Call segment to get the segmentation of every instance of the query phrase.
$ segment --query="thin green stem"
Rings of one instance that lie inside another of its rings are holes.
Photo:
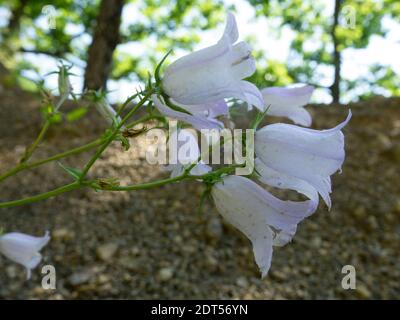
[[[26,166],[25,164],[18,164],[18,165],[0,175],[0,182],[4,181],[5,180],[9,177],[23,170],[25,170]]]
[[[118,108],[117,113],[117,117],[121,115],[121,114],[128,105],[131,102],[137,97],[144,92],[142,91],[140,91],[135,94],[127,98],[127,100]]]
[[[103,141],[103,139],[97,139],[93,141],[81,146],[72,149],[55,155],[51,157],[31,163],[26,166],[26,168],[33,168],[49,162],[57,160],[73,155],[78,154],[83,152],[94,148],[100,145]]]
[[[139,119],[130,123],[125,126],[127,128],[131,128],[138,124],[146,122],[152,120],[157,120],[164,119],[164,117],[163,116],[151,115],[146,115]]]
[[[29,163],[21,163],[0,175],[0,183],[12,176],[22,171],[32,169],[47,163],[61,159],[66,157],[84,152],[99,146],[105,141],[99,138],[90,142],[86,144],[72,149],[55,155],[44,159],[39,160]],[[130,123],[125,127],[130,128],[135,126],[135,125],[155,119],[159,119],[164,117],[148,115]]]
[[[34,162],[28,163],[21,163],[9,170],[0,175],[0,182],[2,182],[9,177],[22,171],[34,168],[52,161],[54,161],[73,155],[78,154],[83,152],[94,148],[100,145],[103,141],[103,139],[97,139],[93,141],[81,146],[72,149],[55,155],[44,159],[38,160]]]
[[[0,203],[0,208],[6,208],[18,206],[28,204],[42,200],[44,200],[58,195],[83,187],[83,184],[82,184],[78,182],[74,182],[61,187],[35,196],[29,197],[23,199],[11,201]]]
[[[99,188],[99,185],[94,181],[76,181],[72,183],[38,195],[22,199],[0,203],[0,208],[6,208],[28,204],[53,197],[70,191],[84,187],[90,187],[94,189],[99,189],[109,191],[128,191],[143,190],[162,186],[171,183],[187,180],[203,180],[216,174],[228,173],[238,166],[232,166],[226,167],[201,175],[190,175],[190,169],[188,169],[196,164],[194,163],[184,171],[182,175],[175,177],[140,184],[124,186],[112,186]]]
[[[191,180],[197,178],[186,174],[181,175],[173,178],[169,178],[155,181],[146,183],[132,185],[124,186],[120,186],[106,187],[102,190],[113,191],[128,191],[141,190],[148,189],[165,185],[167,184],[189,179]]]
[[[88,172],[94,164],[104,151],[115,138],[118,133],[125,123],[150,97],[154,92],[154,89],[153,89],[149,91],[135,107],[131,109],[128,113],[115,128],[113,132],[107,137],[105,141],[96,152],[83,169],[80,180],[81,181],[84,179]]]
[[[21,160],[21,163],[23,163],[27,162],[32,155],[35,150],[43,139],[51,124],[49,120],[46,120],[46,121],[41,130],[39,134],[35,140],[32,144],[25,152]]]
[[[28,204],[53,197],[85,186],[91,186],[91,183],[87,181],[83,182],[76,181],[72,183],[61,187],[35,196],[29,197],[23,199],[11,201],[0,203],[0,208],[6,208]],[[199,177],[195,177],[189,176],[186,172],[182,175],[177,177],[159,180],[151,182],[146,183],[127,186],[104,187],[102,190],[113,191],[126,191],[141,190],[148,189],[165,185],[171,183],[176,182],[187,179],[194,179]],[[98,187],[95,188],[98,189]]]

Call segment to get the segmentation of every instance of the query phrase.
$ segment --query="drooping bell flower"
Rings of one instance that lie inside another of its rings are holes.
[[[117,113],[115,109],[111,106],[104,96],[101,95],[96,98],[95,103],[96,108],[102,116],[108,123],[110,125],[114,125],[114,126],[118,125],[121,121],[121,117],[117,115]]]
[[[18,233],[8,233],[0,236],[0,252],[6,257],[12,261],[22,265],[26,268],[27,272],[27,279],[30,279],[31,275],[31,270],[37,267],[40,262],[42,258],[40,251],[49,241],[50,237],[47,231],[43,237],[34,237],[26,234]]]
[[[313,213],[316,209],[315,203],[309,200],[300,202],[288,201],[283,201],[275,197],[254,182],[241,176],[235,176],[232,175],[223,177],[223,181],[216,183],[212,188],[211,194],[214,200],[217,209],[224,218],[235,227],[245,234],[248,239],[252,242],[255,260],[264,278],[270,268],[272,259],[273,245],[281,246],[286,234],[293,235],[299,222]]]
[[[162,82],[162,87],[165,93],[176,102],[185,105],[203,105],[207,103],[214,103],[220,101],[225,98],[236,98],[247,102],[250,106],[254,105],[261,110],[264,110],[264,102],[261,94],[257,87],[249,82],[242,80],[252,75],[256,71],[255,61],[251,54],[251,47],[245,42],[234,43],[238,40],[238,31],[235,19],[232,13],[228,12],[225,30],[223,35],[217,44],[192,53],[177,60],[166,68]]]
[[[269,87],[261,90],[267,109],[267,115],[286,117],[293,121],[296,124],[308,127],[312,124],[312,119],[310,113],[303,108],[309,101],[314,90],[313,86],[308,85],[300,87],[289,87],[285,88],[277,87]]]
[[[260,181],[275,187],[294,190],[305,195],[318,204],[318,192],[330,209],[331,201],[330,197],[331,189],[331,181],[330,176],[341,169],[345,157],[343,128],[349,121],[351,117],[350,111],[345,121],[331,129],[325,130],[315,130],[288,124],[279,123],[265,126],[256,132],[255,137],[255,151],[256,155],[255,168],[260,175]]]
[[[208,103],[202,106],[198,105],[185,106],[179,105],[180,108],[183,108],[188,111],[188,113],[176,110],[173,109],[166,105],[162,97],[157,97],[157,95],[153,95],[152,100],[155,106],[159,111],[159,112],[168,117],[182,121],[188,123],[198,130],[205,129],[222,129],[224,126],[223,122],[216,119],[217,116],[222,115],[226,115],[228,111],[228,107],[225,101],[221,100],[215,103]]]
[[[68,73],[69,67],[66,66],[62,64],[59,68],[58,75],[58,84],[59,96],[59,100],[56,106],[55,107],[55,111],[57,111],[61,106],[68,98],[71,93],[72,95],[72,87],[69,79],[69,75]]]
[[[164,167],[164,169],[171,172],[171,178],[179,176],[183,174],[185,169],[195,162],[199,162],[191,169],[190,174],[195,175],[202,175],[212,170],[210,166],[206,165],[201,159],[199,161],[200,153],[198,143],[194,135],[188,130],[184,129],[180,129],[173,132],[169,138],[169,146],[170,144],[169,153],[170,153],[169,158],[171,163]]]

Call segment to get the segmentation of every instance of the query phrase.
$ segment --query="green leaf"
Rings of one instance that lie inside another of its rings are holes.
[[[155,70],[155,79],[158,86],[161,82],[160,74],[160,70],[162,65],[165,61],[168,56],[172,51],[172,49],[167,52],[167,53],[162,59],[157,66]]]
[[[55,113],[51,115],[50,114],[49,120],[51,124],[55,124],[63,122],[62,121],[62,117],[61,113],[57,112]]]
[[[121,144],[125,151],[128,151],[130,147],[129,139],[121,135],[117,137],[119,138],[118,139],[121,143]]]
[[[256,116],[253,120],[250,126],[253,130],[257,130],[258,127],[266,115],[270,106],[269,106],[264,110],[266,111],[261,112],[259,111]]]
[[[67,116],[66,114],[67,121],[72,122],[76,121],[80,119],[84,116],[85,116],[88,110],[87,108],[82,106],[83,107],[79,107],[67,113]]]
[[[80,179],[82,175],[82,171],[76,168],[71,167],[67,166],[64,166],[62,163],[58,162],[58,165],[66,172],[76,180],[78,180]]]
[[[185,109],[180,107],[173,103],[171,101],[167,96],[163,96],[165,102],[167,106],[176,111],[179,112],[185,113],[189,115],[193,115],[190,112]]]

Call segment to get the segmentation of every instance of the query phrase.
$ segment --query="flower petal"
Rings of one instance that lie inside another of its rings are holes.
[[[229,113],[229,107],[225,100],[224,101],[223,99],[216,102],[209,108],[209,112],[208,117],[214,118],[220,116],[227,116]]]
[[[234,45],[231,53],[231,58],[232,70],[236,79],[240,80],[248,77],[252,75],[256,70],[255,58],[251,55],[252,49],[247,43],[242,41]]]
[[[255,143],[255,148],[257,156],[269,167],[277,171],[286,173],[293,176],[301,178],[307,181],[309,176],[316,175],[327,177],[340,169],[344,159],[344,137],[340,129],[347,124],[351,116],[351,112],[345,121],[332,129],[319,131],[287,124],[276,124],[268,125],[256,132]]]
[[[279,116],[286,117],[292,120],[294,123],[305,126],[310,126],[312,122],[311,114],[303,108],[309,101],[315,88],[306,84],[306,86],[289,88],[272,87],[266,88],[261,91],[268,109],[267,114],[274,116]]]
[[[261,109],[265,108],[261,94],[255,86],[241,80],[252,75],[256,69],[254,58],[251,55],[251,48],[247,43],[243,42],[233,45],[238,37],[238,33],[236,23],[233,15],[229,13],[224,34],[217,44],[201,50],[192,53],[177,60],[166,68],[162,82],[163,91],[171,98],[177,102],[186,105],[200,105],[214,103],[226,98],[239,98]]]
[[[273,231],[268,227],[260,228],[260,232],[257,232],[257,236],[252,239],[253,251],[256,263],[259,267],[261,274],[262,279],[267,275],[272,263],[273,245],[274,240],[273,237]]]
[[[263,163],[260,159],[256,158],[255,161],[255,170],[261,175],[258,178],[261,182],[269,185],[275,187],[282,189],[291,189],[303,194],[316,203],[316,207],[318,205],[319,199],[318,193],[312,185],[307,182],[303,180],[277,171],[269,167]]]
[[[265,105],[264,100],[261,94],[261,93],[255,85],[247,81],[240,81],[237,86],[236,90],[232,90],[231,95],[234,98],[236,98],[248,103],[248,107],[250,111],[252,107],[253,105],[261,111],[265,111]]]
[[[225,29],[222,38],[228,38],[231,44],[235,43],[238,39],[239,35],[238,29],[235,17],[232,12],[227,12],[227,19]],[[221,38],[220,42],[222,40]]]
[[[295,234],[297,230],[297,227],[293,227],[292,229],[288,230],[284,230],[277,233],[273,241],[273,245],[279,247],[285,246],[287,244],[291,241]]]
[[[174,118],[185,122],[191,124],[195,128],[199,130],[204,129],[219,129],[223,128],[223,123],[215,119],[204,116],[198,115],[192,115],[177,111],[172,109],[167,106],[155,95],[153,95],[152,98],[156,108],[163,114],[168,117]]]
[[[252,243],[256,261],[264,276],[267,273],[271,263],[273,235],[271,227],[275,229],[289,232],[293,230],[300,221],[315,211],[315,204],[311,201],[296,202],[290,201],[283,201],[275,197],[249,179],[239,176],[225,176],[223,181],[215,184],[212,189],[211,193],[217,209],[225,219],[242,232],[250,239]]]
[[[188,55],[182,57],[175,61],[166,68],[165,73],[165,77],[180,70],[184,68],[192,68],[214,60],[220,57],[229,52],[230,48],[230,44],[232,44],[237,41],[239,35],[235,17],[231,12],[227,12],[227,20],[224,32],[221,38],[218,43],[214,45],[194,52]]]
[[[226,25],[223,34],[218,42],[214,45],[194,52],[188,55],[182,57],[177,60],[168,66],[165,72],[165,77],[172,73],[174,73],[184,68],[189,68],[203,64],[209,62],[218,58],[222,56],[230,50],[230,45],[236,42],[239,36],[239,34],[235,17],[231,12],[227,12],[227,18]]]
[[[256,132],[255,143],[255,149],[258,159],[258,166],[262,172],[264,169],[264,182],[276,186],[280,185],[287,188],[296,190],[304,194],[315,202],[315,195],[310,187],[314,188],[322,197],[329,208],[331,207],[331,201],[329,195],[331,191],[331,184],[330,175],[341,169],[342,164],[345,156],[344,145],[344,138],[343,134],[340,130],[348,123],[351,117],[350,111],[346,120],[334,128],[320,131],[286,124],[277,124],[269,125]]]
[[[199,160],[200,155],[200,151],[197,140],[193,134],[189,130],[183,129],[178,130],[180,131],[175,131],[171,134],[170,139],[176,139],[177,143],[172,144],[172,146],[176,146],[177,150],[173,150],[169,149],[169,154],[173,153],[174,157],[173,158],[177,160],[177,163],[171,163],[164,167],[164,169],[171,172],[171,178],[173,178],[182,175],[185,169],[186,168],[194,163]],[[202,175],[212,170],[213,169],[200,160],[198,164],[191,169],[190,173],[193,175]]]
[[[219,100],[213,103],[209,103],[193,105],[183,105],[172,100],[174,103],[188,111],[192,114],[195,115],[201,115],[210,118],[214,118],[218,116],[228,115],[229,111],[229,108],[227,104],[224,99]]]
[[[29,280],[31,271],[30,270],[34,268],[39,264],[41,260],[41,256],[38,252],[49,242],[50,238],[48,231],[43,237],[34,237],[26,234],[18,233],[9,233],[4,235],[0,237],[0,252],[9,259],[14,262],[18,263],[22,265],[27,269],[27,275]]]

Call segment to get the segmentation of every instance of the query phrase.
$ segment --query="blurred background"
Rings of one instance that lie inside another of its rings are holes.
[[[56,0],[52,1],[0,0],[0,172],[14,165],[38,131],[41,123],[39,87],[43,86],[57,95],[57,74],[52,74],[60,60],[73,65],[71,80],[75,93],[85,89],[107,89],[109,98],[114,103],[122,102],[139,87],[169,49],[173,50],[167,63],[189,52],[216,43],[223,31],[226,10],[234,11],[241,36],[252,44],[257,61],[257,72],[250,79],[260,87],[306,83],[314,85],[316,90],[309,109],[313,116],[313,128],[330,128],[344,119],[349,105],[354,115],[350,125],[345,129],[347,157],[342,174],[333,178],[333,207],[330,213],[322,204],[317,213],[301,225],[293,243],[275,251],[270,276],[261,281],[252,256],[251,246],[244,237],[224,223],[209,202],[201,216],[196,213],[202,187],[195,183],[186,183],[132,193],[101,193],[78,191],[51,200],[0,212],[0,227],[38,235],[48,229],[52,231],[53,241],[44,251],[45,263],[56,265],[58,290],[42,290],[40,270],[35,271],[32,281],[25,283],[22,269],[0,257],[0,298],[165,298],[243,298],[247,299],[372,298],[398,298],[400,291],[400,217],[400,99],[395,97],[400,95],[400,2],[396,0],[135,0]],[[40,158],[80,145],[104,131],[103,120],[94,112],[80,112],[78,117],[67,117],[49,131],[48,137],[34,157]],[[147,165],[142,154],[132,149],[124,153],[118,145],[113,145],[94,168],[93,176],[122,177],[122,182],[130,183],[155,179],[166,175],[160,169]],[[69,181],[56,164],[50,164],[11,178],[0,187],[0,200],[15,199],[45,191]],[[342,267],[349,263],[357,269],[357,290],[345,290],[341,287]],[[65,162],[76,167],[84,164],[91,154],[82,154]],[[65,111],[83,107],[71,101]],[[286,192],[275,190],[276,195],[284,197]],[[137,137],[136,146],[144,142]]]
[[[318,88],[314,98],[316,102],[340,101],[344,103],[366,99],[375,95],[391,96],[400,94],[399,64],[400,48],[400,3],[395,0],[318,0],[314,1],[290,0],[204,0],[192,1],[174,0],[98,1],[92,0],[42,1],[9,0],[0,2],[1,53],[0,62],[12,73],[6,83],[17,83],[27,90],[35,90],[36,86],[29,80],[38,81],[45,74],[55,70],[57,61],[64,59],[74,64],[74,73],[78,76],[72,79],[75,90],[80,90],[84,87],[94,89],[107,87],[112,92],[111,97],[116,101],[124,100],[164,55],[168,50],[173,49],[170,61],[188,52],[214,43],[222,33],[226,9],[236,12],[241,38],[252,43],[257,59],[258,72],[252,78],[259,86],[287,85],[298,82],[313,84]],[[55,76],[46,78],[46,84],[53,88]]]

